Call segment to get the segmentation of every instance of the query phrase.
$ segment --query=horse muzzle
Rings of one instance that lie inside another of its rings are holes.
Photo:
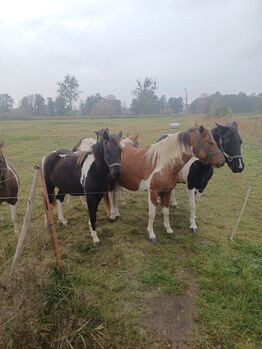
[[[239,157],[228,163],[228,165],[233,173],[241,173],[244,169],[245,165],[242,159],[242,158]]]
[[[116,179],[120,177],[121,173],[121,165],[119,164],[113,164],[115,165],[111,165],[110,168],[110,173],[112,177],[112,178]]]

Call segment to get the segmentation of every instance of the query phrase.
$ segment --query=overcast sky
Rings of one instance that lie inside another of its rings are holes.
[[[262,92],[262,0],[256,0],[60,0],[0,0],[0,93],[9,93],[17,101],[27,94],[40,93],[45,97],[56,97],[57,82],[62,80],[67,73],[76,77],[83,92],[81,98],[99,92],[104,96],[112,94],[129,104],[132,97],[131,91],[135,88],[136,80],[147,76],[155,78],[158,84],[157,95],[176,96],[184,96],[184,87],[189,91],[189,102],[204,92],[209,93],[219,91],[224,93],[244,91],[249,94],[255,92]]]

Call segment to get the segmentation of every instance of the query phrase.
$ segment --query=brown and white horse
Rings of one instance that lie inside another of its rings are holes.
[[[13,166],[9,163],[7,161],[4,155],[2,150],[4,142],[1,142],[0,145],[0,204],[3,202],[7,202],[9,205],[11,213],[11,217],[14,227],[15,233],[19,233],[19,227],[17,222],[16,211],[16,204],[18,199],[17,197],[19,185],[19,178],[17,173]]]
[[[194,155],[203,161],[216,167],[220,167],[224,164],[225,160],[224,156],[218,147],[212,135],[211,131],[206,129],[202,126],[199,128],[189,129],[188,131],[176,133],[169,137],[164,139],[158,143],[153,144],[146,148],[141,149],[137,149],[127,144],[123,149],[121,159],[121,175],[118,180],[119,185],[133,191],[148,191],[148,197],[149,219],[147,229],[150,241],[155,242],[156,236],[153,229],[158,197],[160,197],[164,219],[164,226],[167,233],[171,234],[173,231],[170,226],[169,219],[169,204],[171,192],[178,180],[178,173],[181,169]],[[108,206],[109,202],[108,198],[104,201]],[[113,211],[107,206],[107,212]]]

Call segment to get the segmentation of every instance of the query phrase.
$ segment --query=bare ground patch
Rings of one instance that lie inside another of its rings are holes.
[[[196,283],[192,276],[187,273],[183,273],[184,280],[188,282],[189,286],[183,295],[157,295],[143,301],[141,321],[143,325],[149,333],[154,335],[159,340],[166,343],[168,348],[179,349],[191,349],[194,347],[194,343],[197,327],[197,322],[195,310],[195,303],[198,293],[198,288]]]

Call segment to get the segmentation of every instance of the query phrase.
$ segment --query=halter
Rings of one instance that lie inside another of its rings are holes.
[[[104,158],[105,162],[110,169],[116,166],[122,167],[120,166],[122,165],[118,162],[112,163],[114,164],[109,164],[106,158],[106,156],[104,156]],[[102,141],[104,153],[105,154],[104,142]]]
[[[202,144],[201,145],[200,138],[200,133],[198,129],[196,135],[196,140],[197,144],[196,145],[193,149],[193,152],[196,157],[199,152],[201,148],[207,157],[206,161],[201,160],[204,164],[208,164],[210,159],[215,155],[221,152],[222,152],[222,150],[218,148],[218,150],[214,152],[210,151]]]
[[[219,147],[221,150],[226,159],[226,161],[229,165],[234,159],[241,159],[241,160],[243,159],[241,155],[236,155],[232,156],[226,153],[224,149],[223,148],[223,142],[221,138],[220,137],[219,143]]]

